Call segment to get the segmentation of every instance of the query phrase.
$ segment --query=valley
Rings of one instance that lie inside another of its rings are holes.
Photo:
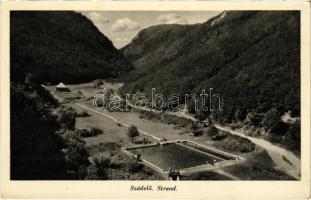
[[[118,83],[105,83],[98,88],[94,88],[92,83],[73,85],[68,85],[72,93],[82,92],[84,95],[82,99],[76,99],[72,101],[66,101],[65,106],[72,107],[78,112],[85,111],[89,113],[89,117],[78,117],[76,121],[76,129],[89,129],[95,127],[102,129],[106,133],[93,137],[88,137],[84,139],[88,145],[99,145],[103,143],[118,143],[122,148],[127,148],[135,146],[127,136],[127,128],[131,125],[135,125],[140,133],[140,137],[147,138],[150,142],[155,143],[164,138],[168,141],[182,140],[187,141],[192,141],[198,144],[212,148],[217,148],[232,154],[241,156],[243,158],[240,162],[236,162],[226,164],[221,167],[211,168],[210,166],[202,167],[197,170],[191,172],[191,174],[196,173],[204,173],[212,172],[224,176],[223,174],[228,173],[225,177],[229,179],[236,176],[230,172],[230,166],[248,164],[248,159],[255,160],[271,160],[267,163],[260,163],[265,168],[269,168],[270,171],[276,170],[277,174],[282,174],[281,171],[291,177],[297,179],[300,177],[300,160],[291,152],[268,142],[262,139],[244,135],[236,130],[234,131],[230,128],[216,124],[214,125],[219,131],[223,131],[249,140],[256,145],[254,152],[245,153],[227,149],[223,146],[219,145],[220,142],[214,141],[207,135],[197,136],[191,136],[188,127],[180,127],[175,124],[168,124],[164,121],[155,121],[151,119],[145,118],[138,111],[132,110],[129,112],[117,112],[103,111],[95,108],[90,97],[94,96],[106,88],[112,89],[116,93],[122,84]],[[188,114],[184,114],[171,112],[165,112],[166,114],[188,119],[192,121],[198,121]],[[129,106],[153,113],[152,109],[142,108],[129,103]],[[46,87],[51,91],[55,91],[55,85]],[[262,180],[263,177],[251,177],[257,180]],[[282,156],[290,160],[287,163]],[[237,179],[244,180],[243,176]],[[159,111],[154,111],[155,113],[159,114]]]

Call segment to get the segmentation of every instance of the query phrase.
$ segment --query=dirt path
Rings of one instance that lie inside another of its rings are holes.
[[[226,131],[232,134],[249,139],[251,141],[255,144],[261,147],[267,151],[269,155],[277,166],[279,170],[280,170],[297,179],[300,179],[300,175],[301,163],[300,159],[294,154],[290,151],[275,145],[263,139],[247,136],[240,132],[231,130],[230,128],[225,127],[218,125],[213,125],[220,130]]]

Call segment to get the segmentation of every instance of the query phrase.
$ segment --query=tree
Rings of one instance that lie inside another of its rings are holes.
[[[284,138],[282,142],[291,149],[293,150],[300,151],[301,135],[300,120],[297,120],[297,121],[290,125],[290,127]]]
[[[57,127],[57,123],[55,118],[51,113],[49,109],[48,102],[43,98],[29,96],[33,91],[26,90],[25,87],[19,86],[18,87],[13,83],[11,86],[11,116],[10,120],[11,126],[11,135],[10,140],[11,152],[11,180],[59,180],[66,179],[66,173],[65,166],[66,162],[62,151],[63,145],[61,137],[55,134]]]
[[[100,129],[96,127],[91,127],[90,131],[89,131],[91,135],[91,136],[95,136],[98,135],[103,134],[103,130]]]
[[[201,110],[196,111],[196,114],[195,112],[194,117],[200,122],[202,122],[206,119],[208,119],[208,123],[211,124],[212,124],[211,116],[210,115],[210,111],[206,111],[199,109]]]
[[[138,136],[139,134],[139,132],[136,126],[132,125],[131,125],[128,130],[128,136],[132,138]]]
[[[101,88],[99,87],[103,84],[103,80],[99,79],[96,79],[94,82],[94,86],[92,87],[97,88]]]
[[[196,131],[199,127],[199,123],[196,121],[195,121],[191,123],[190,127],[190,131]]]
[[[25,85],[31,88],[33,88],[35,84],[35,78],[33,74],[29,73],[28,73],[25,78]]]
[[[190,99],[188,100],[187,101],[187,106],[186,104],[187,108],[187,109],[190,114],[193,114],[197,111],[196,110],[197,105],[195,104],[197,104],[195,100],[194,99]]]
[[[90,163],[88,159],[89,155],[85,147],[85,143],[84,140],[82,140],[80,135],[70,130],[66,130],[61,136],[63,139],[65,147],[64,152],[66,160],[66,170],[68,178],[77,180],[78,179],[84,179],[84,178],[87,174],[87,168],[90,164]]]
[[[218,129],[214,126],[209,126],[206,132],[207,136],[211,136],[210,137],[218,135],[219,133]]]
[[[273,108],[271,109],[267,112],[266,113],[263,118],[261,122],[264,127],[268,130],[275,126],[281,119],[281,115],[278,112],[276,108]]]
[[[275,135],[276,136],[282,136],[286,134],[289,128],[289,125],[280,120],[278,121],[277,121],[271,129],[271,133]]]
[[[76,118],[77,113],[76,112],[73,108],[60,108],[58,112],[57,122],[59,123],[62,128],[67,128],[71,130],[73,130],[75,128]]]

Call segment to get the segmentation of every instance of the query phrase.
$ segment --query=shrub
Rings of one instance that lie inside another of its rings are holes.
[[[138,136],[139,134],[139,132],[136,126],[132,125],[131,125],[128,130],[128,136],[132,138]]]
[[[94,84],[93,87],[95,88],[99,88],[102,84],[103,86],[103,80],[99,79],[95,79],[97,80],[94,80]]]
[[[64,151],[65,156],[66,160],[66,171],[70,179],[82,179],[86,176],[87,172],[87,168],[90,164],[89,159],[88,161],[89,155],[89,154],[87,150],[86,151],[85,143],[80,137],[80,136],[72,131],[71,131],[66,130],[61,136],[63,139],[65,148]]]
[[[194,117],[200,121],[200,122],[205,120],[207,117],[207,115],[202,111],[197,111],[196,113],[195,111]]]
[[[271,133],[272,133],[277,136],[281,136],[285,135],[289,128],[289,125],[285,123],[280,120],[278,120],[271,129]]]
[[[197,130],[193,130],[191,134],[194,136],[199,136],[203,135],[203,130],[199,129]]]
[[[251,125],[253,125],[258,126],[262,120],[264,116],[262,114],[254,113],[249,113],[248,116],[250,124]]]
[[[230,128],[233,130],[238,129],[236,128],[240,128],[240,125],[236,124],[233,124],[233,126],[232,124]]]
[[[155,114],[159,117],[161,117],[164,123],[178,125],[182,127],[186,127],[190,124],[192,125],[193,122],[189,119],[184,118],[180,117],[167,114]]]
[[[217,128],[213,126],[211,126],[207,128],[206,133],[207,136],[211,137],[215,136],[219,134],[219,132]]]
[[[93,137],[98,135],[103,134],[103,130],[100,129],[95,127],[91,127],[91,129],[90,130],[84,129],[76,130],[77,133],[82,137]]]
[[[187,124],[192,124],[192,121],[189,119],[184,118],[164,113],[156,113],[148,111],[142,110],[137,109],[136,112],[137,110],[140,114],[139,118],[144,118],[152,120],[160,121],[165,123],[168,124],[173,124],[181,127],[185,127],[189,125]]]
[[[212,136],[212,140],[219,141],[224,139],[229,135],[225,134],[218,134],[220,135],[216,135]]]
[[[76,130],[76,132],[77,133],[82,137],[89,137],[89,131],[86,129],[80,129]]]
[[[120,168],[123,163],[123,162],[124,161],[120,160],[120,156],[114,156],[116,157],[112,157],[110,164],[110,168],[112,168],[116,169]]]
[[[97,169],[98,170],[94,164],[90,165],[87,169],[87,174],[85,178],[85,180],[98,180],[99,178],[97,174],[98,173]]]
[[[75,110],[73,108],[69,107],[70,108],[63,108],[58,111],[57,115],[57,121],[63,128],[67,128],[73,130],[75,127],[76,120],[75,118],[77,114]]]
[[[155,174],[153,170],[152,169],[148,167],[144,167],[143,170],[148,176],[154,175]]]
[[[143,164],[136,162],[130,162],[129,164],[128,162],[127,168],[129,173],[136,173],[142,171],[144,167]]]
[[[96,127],[91,127],[91,130],[89,131],[92,136],[94,136],[98,135],[103,134],[103,130],[100,129]]]
[[[95,163],[97,168],[109,168],[111,163],[111,159],[108,157],[101,157],[99,158],[95,158],[94,161]]]
[[[97,169],[97,175],[99,179],[103,180],[107,180],[108,178],[108,168],[109,170],[111,160],[108,158],[102,158],[100,159],[95,159],[94,162],[95,160],[95,165]]]
[[[77,117],[86,117],[90,116],[88,112],[86,111],[82,111],[78,113],[77,112]]]
[[[300,133],[301,129],[300,125],[300,121],[296,121],[295,123],[291,124],[289,129],[287,133],[282,140],[282,144],[286,145],[288,148],[296,151],[300,152],[300,140],[301,142]]]
[[[240,137],[240,136],[235,135],[227,134],[227,136],[220,145],[223,148],[227,149],[231,151],[235,151],[240,152],[247,153],[252,151],[255,150],[255,144],[250,141],[249,139]]]
[[[103,99],[101,98],[97,98],[99,99],[95,99],[97,100],[93,103],[95,103],[97,107],[101,108],[105,106],[104,103],[105,103]]]
[[[279,114],[276,108],[271,108],[270,110],[266,112],[263,118],[261,123],[266,129],[267,130],[271,129],[279,120],[280,122],[281,116],[280,112]]]
[[[195,131],[198,130],[199,126],[198,122],[196,121],[195,121],[191,123],[190,128],[191,131]]]

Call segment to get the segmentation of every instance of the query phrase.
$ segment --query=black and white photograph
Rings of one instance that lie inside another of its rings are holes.
[[[296,181],[301,179],[301,50],[301,30],[300,11],[290,10],[273,11],[257,10],[173,11],[112,11],[89,10],[61,11],[43,11],[10,11],[10,180],[127,180],[228,181],[285,180]],[[174,190],[174,187],[164,187],[159,190]],[[133,190],[140,189],[133,185]]]
[[[0,4],[0,78],[0,198],[89,198],[122,199],[200,199],[226,200],[249,199],[310,199],[310,148],[310,120],[311,116],[310,95],[311,76],[310,59],[310,4],[299,2],[244,2],[227,3],[205,2],[57,2],[6,2]]]

